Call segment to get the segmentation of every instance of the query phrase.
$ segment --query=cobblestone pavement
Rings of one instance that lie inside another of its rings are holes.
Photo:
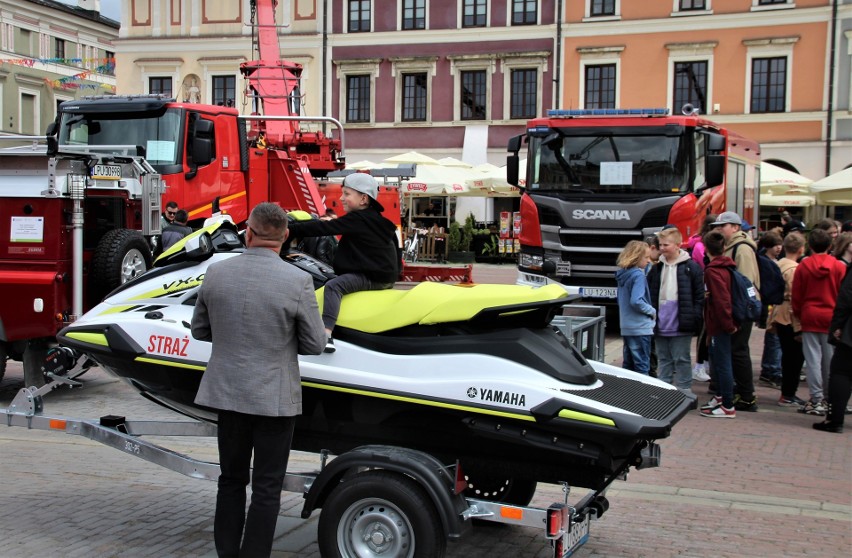
[[[627,482],[617,481],[609,492],[610,510],[591,526],[591,540],[576,554],[581,557],[698,557],[716,555],[791,557],[852,555],[852,445],[849,433],[838,435],[813,431],[810,424],[818,420],[775,405],[779,391],[758,386],[759,413],[740,413],[736,420],[711,421],[692,413],[676,426],[671,437],[662,441],[662,466],[656,469],[631,472]],[[216,483],[188,478],[78,436],[0,426],[0,557],[110,557],[215,556],[211,535]],[[61,388],[45,397],[45,414],[90,418],[117,413],[134,420],[177,419],[177,415],[139,397],[130,387],[95,368],[83,377],[85,386],[76,390]],[[550,557],[550,547],[538,529],[477,523],[470,535],[448,549],[450,557]],[[302,496],[284,492],[273,557],[319,557],[316,541],[318,512],[306,521],[300,518]],[[177,451],[208,460],[216,460],[215,442],[211,439],[185,438],[167,445]],[[6,407],[24,381],[19,363],[10,363],[6,378],[0,384],[0,407]],[[477,266],[473,277],[480,282],[513,282],[514,276],[510,266]],[[539,485],[533,504],[544,506],[562,499],[559,486]],[[293,453],[290,470],[313,470],[319,460],[314,454]],[[607,335],[606,360],[618,364],[622,344],[616,335]],[[752,337],[752,360],[759,362],[763,331],[756,330]],[[696,384],[693,388],[703,401],[706,384]],[[803,383],[798,396],[807,396]]]

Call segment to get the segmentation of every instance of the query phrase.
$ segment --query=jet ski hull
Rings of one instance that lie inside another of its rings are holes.
[[[459,460],[464,468],[515,478],[601,488],[628,465],[641,466],[640,451],[654,440],[666,437],[693,404],[695,398],[657,380],[598,362],[588,362],[549,321],[564,302],[563,289],[483,285],[463,288],[424,283],[407,292],[392,290],[346,295],[335,335],[336,353],[300,357],[304,413],[298,418],[293,448],[308,451],[330,450],[336,455],[367,444],[402,446],[427,452],[449,463]],[[184,259],[173,253],[169,265],[154,270],[115,290],[99,305],[57,335],[61,343],[87,355],[154,401],[202,421],[216,421],[216,411],[193,402],[211,352],[211,344],[193,339],[189,333],[195,297],[208,265],[237,254],[240,244],[234,232],[222,229],[218,235],[189,237]]]

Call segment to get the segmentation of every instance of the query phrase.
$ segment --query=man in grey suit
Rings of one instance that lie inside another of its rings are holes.
[[[191,329],[194,338],[212,342],[212,353],[194,402],[218,410],[218,443],[221,467],[214,524],[215,547],[219,556],[257,557],[270,555],[280,504],[280,496],[286,471],[296,416],[302,412],[302,396],[297,354],[321,354],[327,340],[310,276],[280,259],[279,252],[288,234],[286,213],[276,204],[265,202],[254,207],[247,221],[246,242],[248,248],[243,254],[212,265],[208,268],[196,302]],[[246,487],[249,483],[252,452],[254,456],[251,503],[246,515]]]

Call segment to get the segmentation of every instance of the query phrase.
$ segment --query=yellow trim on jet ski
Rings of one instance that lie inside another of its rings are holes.
[[[139,307],[139,305],[123,305],[119,306],[116,306],[108,309],[100,314],[101,316],[106,315],[124,312],[131,309]]]
[[[109,344],[104,334],[100,333],[82,332],[67,332],[66,337],[88,344],[109,347]]]
[[[586,413],[584,413],[567,409],[563,409],[559,412],[558,416],[565,419],[574,420],[615,427],[615,423],[613,420]]]
[[[202,371],[206,371],[206,366],[189,364],[177,361],[166,360],[150,358],[151,357],[140,357],[142,356],[134,358],[136,362],[142,362],[152,364],[170,366]]]
[[[461,405],[446,403],[438,401],[401,396],[384,393],[317,383],[302,381],[302,386],[365,396],[405,402],[437,407],[478,413],[525,421],[535,422],[535,418],[529,415],[492,410],[486,408]]]
[[[377,333],[417,324],[422,325],[469,320],[484,309],[519,304],[553,301],[568,297],[567,290],[556,284],[539,287],[481,284],[461,288],[455,285],[433,282],[423,282],[408,290],[391,289],[378,291],[364,291],[348,295],[343,299],[337,325],[369,333]],[[321,288],[317,293],[318,302],[322,311],[323,296]]]

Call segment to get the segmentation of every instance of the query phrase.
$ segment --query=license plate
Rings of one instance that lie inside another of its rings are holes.
[[[560,262],[556,264],[556,275],[563,276],[571,276],[571,262]]]
[[[567,531],[563,535],[563,550],[562,558],[566,558],[570,556],[588,541],[589,535],[590,514],[585,514],[584,518],[581,522],[572,523]]]
[[[617,289],[613,287],[608,288],[602,287],[582,287],[580,290],[580,295],[586,298],[608,298],[612,299],[617,298]]]
[[[117,165],[109,165],[97,164],[92,167],[91,175],[93,179],[104,180],[119,180],[121,177],[121,167]]]

